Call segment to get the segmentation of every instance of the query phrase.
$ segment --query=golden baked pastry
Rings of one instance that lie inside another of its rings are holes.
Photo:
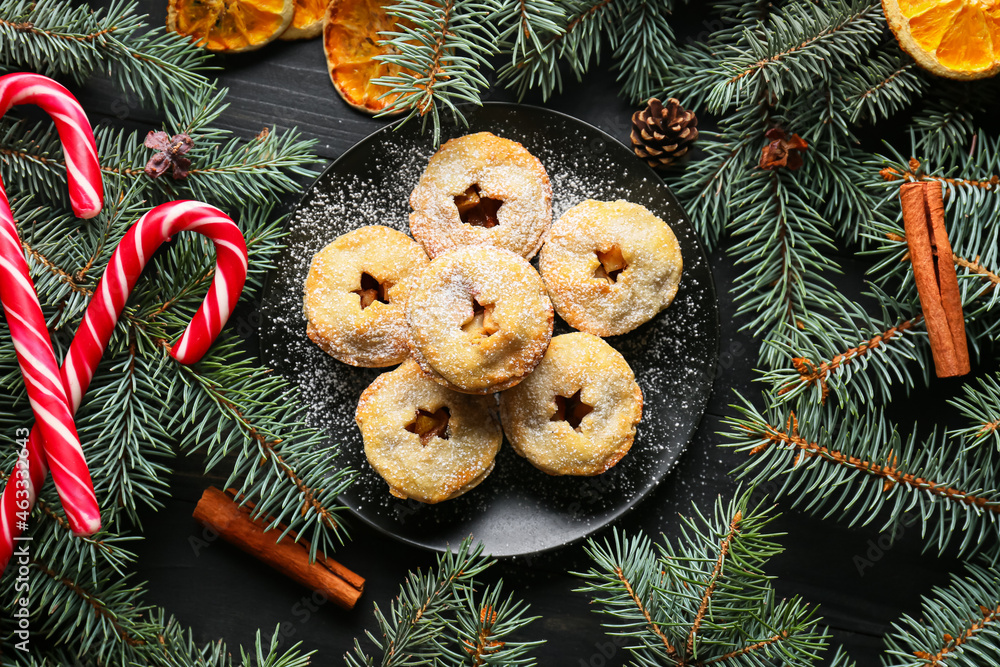
[[[401,232],[382,226],[366,226],[344,234],[328,245],[313,258],[305,285],[304,307],[307,320],[307,335],[326,352],[341,361],[355,366],[380,367],[401,363],[409,356],[404,308],[406,297],[417,275],[430,263],[418,244]]]
[[[430,263],[411,293],[406,309],[411,353],[423,371],[436,381],[450,388],[467,393],[492,393],[514,386],[538,364],[551,338],[554,315],[539,274],[522,258],[511,252],[490,246],[466,246],[441,255]]]
[[[411,194],[410,232],[432,258],[446,251],[465,245],[487,244],[506,249],[529,259],[538,252],[544,234],[551,224],[551,186],[544,166],[519,143],[483,131],[448,141],[432,156],[418,184]]]
[[[682,259],[678,242],[670,227],[643,206],[625,201],[605,202],[587,200],[571,208],[550,228],[540,255],[540,272],[557,313],[576,329],[600,336],[612,336],[628,332],[649,320],[670,304],[677,292],[682,272]]]
[[[587,333],[578,332],[554,337],[543,359],[531,375],[515,387],[500,394],[501,418],[504,430],[515,451],[541,470],[551,475],[572,475],[589,476],[603,473],[615,465],[631,448],[637,423],[641,420],[643,396],[630,367],[622,355],[599,337]]]
[[[479,484],[491,471],[502,441],[502,431],[492,411],[493,400],[489,397],[473,396],[451,391],[424,376],[414,361],[410,360],[391,372],[382,374],[362,393],[356,412],[356,421],[361,431],[366,455],[371,465],[388,482],[392,495],[431,504],[459,496]]]

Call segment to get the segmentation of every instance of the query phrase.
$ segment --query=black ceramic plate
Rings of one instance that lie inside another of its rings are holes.
[[[574,118],[541,108],[492,103],[468,114],[469,129],[446,127],[442,139],[483,130],[520,142],[544,164],[553,185],[553,219],[584,199],[624,199],[644,205],[669,224],[680,242],[685,266],[680,289],[672,305],[648,323],[625,335],[607,339],[630,362],[644,396],[643,418],[630,453],[612,470],[595,478],[551,477],[537,470],[504,444],[491,475],[478,487],[459,498],[432,506],[392,498],[384,481],[368,466],[353,413],[361,392],[383,369],[359,369],[338,362],[307,340],[302,309],[302,287],[312,256],[341,234],[362,225],[381,224],[408,232],[408,197],[434,149],[429,135],[421,133],[416,121],[395,131],[389,125],[363,140],[334,162],[304,195],[289,224],[289,251],[281,257],[264,294],[261,334],[263,361],[298,384],[309,407],[311,424],[327,430],[331,442],[341,445],[340,464],[360,471],[359,479],[340,499],[365,522],[407,543],[441,551],[472,533],[495,556],[530,554],[560,546],[590,534],[630,510],[669,472],[699,423],[709,395],[718,351],[718,306],[710,270],[702,249],[681,208],[661,179],[625,147],[603,132]],[[571,331],[557,316],[555,334]]]

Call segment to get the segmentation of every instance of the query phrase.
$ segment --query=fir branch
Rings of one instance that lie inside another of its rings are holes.
[[[896,43],[892,42],[872,56],[868,62],[868,66],[854,71],[848,84],[849,115],[852,122],[864,118],[874,121],[889,118],[910,104],[928,88],[927,81],[913,60],[899,50]]]
[[[886,420],[880,408],[858,413],[826,407],[811,407],[799,416],[789,407],[771,407],[766,416],[744,400],[738,417],[726,419],[728,445],[747,455],[747,460],[734,471],[740,478],[750,478],[754,485],[784,479],[778,494],[792,496],[793,502],[825,517],[839,516],[850,524],[872,522],[883,508],[888,508],[890,516],[886,525],[915,507],[924,522],[924,537],[941,550],[956,541],[963,552],[976,551],[989,535],[996,535],[1000,518],[1000,493],[995,485],[1000,461],[991,447],[973,451],[934,432],[922,440],[915,429],[905,437]]]
[[[647,629],[653,633],[661,642],[668,655],[672,657],[677,655],[677,650],[666,636],[658,623],[654,621],[643,600],[636,592],[635,588],[621,567],[615,567],[614,571],[620,583],[624,588],[635,607],[645,620]]]
[[[597,567],[579,575],[587,582],[579,590],[590,594],[615,620],[605,624],[609,631],[628,636],[642,643],[642,651],[667,664],[675,664],[679,659],[683,639],[670,630],[671,621],[666,602],[656,591],[663,584],[664,578],[652,543],[646,535],[638,535],[633,538],[621,535],[616,529],[609,540],[603,543],[589,542],[586,549]]]
[[[481,667],[485,665],[535,665],[535,660],[530,654],[531,649],[543,643],[542,641],[524,642],[513,642],[509,637],[539,617],[526,617],[528,604],[515,600],[513,595],[503,598],[502,582],[495,587],[488,587],[480,594],[470,587],[463,590],[465,608],[455,615],[455,624],[459,641],[465,653],[462,663],[471,667]]]
[[[128,565],[135,561],[135,554],[128,549],[128,544],[142,538],[135,536],[117,535],[109,529],[114,520],[111,516],[102,517],[102,530],[93,535],[76,535],[71,529],[53,485],[45,485],[39,492],[29,525],[29,535],[33,542],[33,557],[42,562],[66,563],[82,575],[90,571],[92,583],[98,582],[98,566],[107,566],[124,577]],[[3,470],[12,469],[15,463],[12,456],[3,462]],[[0,470],[0,484],[6,484],[10,475]]]
[[[189,154],[193,164],[189,177],[181,181],[163,177],[153,180],[142,169],[152,154],[143,145],[143,137],[137,132],[129,133],[109,127],[97,127],[95,133],[106,189],[125,190],[139,188],[135,195],[159,203],[179,198],[197,199],[231,212],[245,209],[248,203],[271,203],[277,195],[295,191],[299,188],[298,179],[316,175],[311,168],[318,162],[312,151],[315,140],[303,140],[296,130],[282,131],[266,128],[254,138],[246,141],[233,137],[231,133],[208,125],[226,108],[226,91],[205,86],[191,100],[177,104],[162,127],[168,134],[189,133],[196,142]],[[8,191],[13,197],[30,196],[47,201],[55,195],[60,203],[66,203],[65,164],[58,138],[48,122],[34,124],[6,118],[0,121],[0,149]]]
[[[703,84],[712,86],[706,100],[707,109],[715,112],[761,99],[764,90],[780,102],[787,96],[807,91],[819,81],[829,80],[831,70],[847,69],[874,45],[874,36],[882,23],[881,3],[874,0],[838,0],[821,5],[805,2],[790,3],[772,15],[766,31],[746,30],[742,41],[730,47],[731,52],[711,70],[702,75]]]
[[[238,459],[226,486],[235,485],[239,493],[255,503],[254,516],[270,518],[269,530],[285,523],[286,528],[277,539],[294,532],[296,540],[305,539],[310,543],[310,557],[314,559],[317,550],[332,554],[336,543],[343,543],[345,530],[337,497],[354,479],[354,471],[335,466],[332,453],[323,450],[324,434],[304,425],[304,407],[287,381],[251,364],[234,339],[221,338],[213,350],[213,354],[195,366],[183,366],[166,358],[166,343],[162,344],[164,360],[184,388],[176,398],[184,405],[179,409],[172,399],[177,390],[171,385],[163,388],[165,397],[163,418],[167,428],[184,426],[187,437],[183,447],[192,451],[202,450],[207,459],[206,468],[211,470],[235,450]]]
[[[819,627],[819,618],[797,598],[776,602],[768,577],[761,571],[765,561],[782,550],[764,530],[773,517],[766,505],[750,506],[747,493],[726,504],[717,499],[712,515],[706,517],[695,507],[695,518],[683,519],[682,535],[676,543],[666,542],[656,551],[647,536],[623,537],[616,530],[610,539],[602,543],[591,540],[586,549],[595,566],[580,575],[586,582],[580,590],[591,595],[599,613],[609,617],[604,625],[612,634],[628,638],[635,664],[695,667],[722,663],[738,667],[766,664],[778,659],[796,664],[811,664],[826,645],[827,636]]]
[[[806,400],[818,405],[824,402],[832,392],[842,406],[857,399],[859,403],[887,400],[899,385],[905,390],[930,380],[930,351],[918,299],[907,259],[905,238],[891,230],[900,229],[894,224],[873,223],[871,229],[878,229],[884,243],[867,254],[882,254],[883,258],[872,270],[879,283],[870,285],[870,296],[880,308],[878,315],[870,315],[860,305],[845,301],[823,320],[823,326],[809,325],[809,336],[799,336],[789,342],[770,340],[765,343],[775,349],[770,358],[778,361],[763,377],[774,388],[774,398],[782,402]],[[996,318],[986,316],[996,307],[997,291],[987,272],[967,271],[962,281],[963,305],[969,326],[982,326],[984,331],[970,330],[971,339],[988,335],[996,325]],[[967,262],[956,256],[956,264],[960,266]],[[899,294],[892,297],[886,289],[892,289]]]
[[[847,655],[842,647],[838,646],[833,657],[831,658],[830,667],[856,667],[856,663]]]
[[[99,662],[124,664],[139,657],[137,650],[147,643],[143,633],[143,615],[149,612],[149,607],[138,602],[138,589],[127,576],[122,577],[111,571],[101,571],[96,581],[83,581],[80,573],[70,566],[43,562],[33,558],[29,564],[29,589],[33,598],[31,626],[34,635],[48,640],[55,646],[62,647],[76,657],[91,656]],[[14,577],[5,576],[5,583],[12,588]],[[16,600],[19,595],[15,594],[6,600]]]
[[[977,378],[978,389],[967,384],[963,388],[964,396],[949,400],[970,423],[968,427],[950,432],[952,436],[962,438],[972,447],[982,446],[989,439],[1000,452],[1000,374]]]
[[[821,331],[819,327],[810,327],[813,335],[794,339],[801,347],[793,353],[791,346],[768,342],[791,358],[791,368],[780,366],[764,374],[764,380],[774,387],[780,401],[788,401],[808,392],[813,403],[825,403],[832,387],[842,406],[855,395],[876,397],[888,395],[889,389],[895,381],[903,380],[909,387],[914,383],[909,373],[890,372],[890,365],[918,358],[927,359],[927,354],[917,357],[914,342],[907,336],[924,331],[923,316],[918,314],[904,319],[897,317],[879,323],[867,317],[862,309],[855,307],[852,313],[845,308],[845,315],[840,321],[842,326]],[[850,386],[852,382],[873,363],[880,363],[879,392],[866,375],[861,387]]]
[[[826,143],[823,154],[810,145],[803,169],[758,169],[759,151],[767,145],[766,132],[777,126],[794,133],[794,121],[811,128],[820,117],[829,125],[840,109],[829,90],[821,88],[818,93],[826,106],[817,105],[814,97],[806,96],[783,115],[779,110],[777,94],[765,78],[721,124],[726,142],[710,136],[705,161],[696,162],[669,180],[677,185],[682,200],[693,199],[689,206],[696,226],[712,245],[727,231],[732,234],[735,261],[748,267],[735,283],[738,314],[749,316],[742,327],[783,344],[790,344],[807,324],[825,329],[827,313],[840,307],[828,276],[840,270],[830,251],[834,250],[832,219],[844,219],[840,235],[851,236],[856,228],[858,214],[866,211],[872,199],[858,188],[855,170],[860,164],[855,151],[839,146],[850,136],[845,128],[831,130],[827,138],[816,134],[810,139]],[[709,49],[701,50],[702,68],[687,68],[678,83],[682,91],[694,91],[705,86],[705,68],[725,66],[729,61]],[[761,349],[764,366],[773,367],[781,361],[771,345]],[[766,38],[765,30],[757,37]]]
[[[746,167],[756,157],[759,141],[756,131],[751,133],[747,115],[737,115],[735,119],[729,116],[720,121],[720,133],[704,131],[699,133],[698,146],[703,156],[683,169],[667,172],[664,178],[679,199],[685,203],[685,208],[703,243],[710,249],[717,247],[726,232],[734,192],[740,189],[751,172]]]
[[[837,223],[836,236],[848,244],[866,247],[867,241],[863,234],[864,225],[869,221],[882,215],[878,207],[878,200],[864,185],[864,181],[857,176],[866,171],[864,160],[867,155],[853,146],[841,145],[834,149],[832,156],[818,150],[811,155],[809,169],[815,176],[820,215],[825,220]]]
[[[547,100],[552,94],[562,90],[562,74],[558,63],[564,60],[578,79],[589,69],[591,62],[599,62],[603,35],[609,35],[612,48],[616,48],[618,44],[613,31],[620,13],[619,4],[623,0],[572,0],[566,3],[567,9],[565,23],[560,29],[547,35],[541,44],[522,54],[513,53],[512,61],[504,66],[498,73],[498,82],[515,91],[519,98],[523,98],[530,89],[540,88],[543,100]],[[648,23],[649,28],[659,29],[656,24]]]
[[[36,292],[42,302],[53,309],[47,319],[50,328],[61,334],[72,333],[89,303],[99,275],[103,272],[114,246],[109,243],[108,238],[119,239],[140,214],[146,210],[144,202],[135,200],[133,193],[110,186],[106,188],[107,201],[99,216],[83,223],[70,213],[55,212],[50,208],[28,208],[33,199],[29,198],[16,202],[13,209],[23,247],[27,250],[28,261]]]
[[[761,28],[766,28],[773,13],[776,8],[772,0],[713,0],[710,4],[712,10],[716,12],[722,21],[734,26],[742,24],[753,24]],[[739,37],[742,33],[742,27],[727,31],[724,28],[716,38],[721,39]]]
[[[446,109],[453,113],[458,121],[465,121],[457,105],[462,102],[481,106],[481,92],[490,86],[483,72],[492,68],[490,58],[495,52],[495,44],[498,39],[495,24],[489,20],[497,8],[494,0],[396,0],[389,13],[402,19],[395,30],[381,33],[381,37],[389,48],[389,53],[377,55],[376,59],[399,68],[398,73],[378,77],[371,83],[391,89],[382,97],[389,97],[391,101],[380,115],[408,112],[405,121],[419,116],[425,125],[431,123],[435,145],[440,141],[441,112]]]
[[[158,368],[138,353],[134,345],[128,345],[123,354],[104,361],[99,368],[77,416],[81,442],[88,443],[85,452],[100,507],[106,512],[125,511],[133,524],[138,522],[138,510],[141,505],[155,508],[163,506],[159,498],[168,490],[167,478],[170,471],[166,462],[174,453],[155,413],[157,383],[152,377]]]
[[[966,575],[961,577],[953,575],[949,587],[934,587],[932,595],[922,597],[923,619],[918,619],[908,615],[893,625],[893,632],[886,636],[886,666],[891,667],[941,667],[948,666],[971,667],[995,662],[1000,655],[1000,584],[994,568],[976,564],[968,564]]]
[[[301,643],[296,644],[283,654],[279,654],[279,648],[283,639],[279,625],[271,636],[268,648],[264,648],[260,631],[257,631],[253,653],[248,653],[242,646],[240,647],[241,665],[248,667],[255,665],[259,667],[308,667],[311,663],[312,651],[304,653],[300,652]]]
[[[696,614],[686,641],[686,653],[696,659],[695,641],[709,607],[710,602],[718,584],[723,568],[729,557],[733,539],[738,536],[742,528],[743,515],[742,510],[738,510],[732,515],[727,532],[721,540],[713,569],[708,579],[708,583],[705,587]],[[762,642],[747,647],[743,647],[720,658],[721,661],[736,654],[743,654],[752,652],[762,647]],[[764,643],[769,643],[773,640],[768,639]]]
[[[914,118],[914,126],[920,129],[919,152],[937,161],[943,162],[948,161],[956,162],[965,158],[972,152],[979,138],[974,129],[970,115],[962,109],[952,107],[941,109],[930,109]]]
[[[498,25],[498,34],[497,38],[501,52],[509,53],[513,62],[528,56],[530,50],[539,50],[543,48],[543,38],[562,34],[567,19],[565,3],[555,0],[501,0],[500,5],[496,12],[490,19]]]
[[[839,272],[839,267],[826,251],[835,248],[829,223],[818,214],[811,202],[807,170],[792,171],[777,169],[753,171],[733,197],[741,206],[731,223],[733,237],[739,240],[733,250],[737,263],[747,267],[736,281],[737,314],[750,316],[742,328],[763,333],[773,341],[794,339],[796,332],[807,328],[826,328],[823,312],[836,307],[836,293],[826,274]],[[772,354],[774,347],[766,346],[760,351],[767,366],[774,366],[777,360]]]
[[[376,646],[374,655],[368,654],[357,640],[353,651],[344,656],[348,667],[375,665],[390,667],[439,664],[479,666],[485,664],[534,665],[535,661],[527,652],[539,642],[523,643],[510,641],[507,636],[534,620],[525,616],[527,606],[502,596],[499,584],[478,594],[475,579],[495,562],[483,557],[481,545],[474,545],[470,536],[455,550],[439,555],[435,568],[425,573],[410,572],[386,616],[376,603],[375,612],[380,637],[368,631],[368,639]]]
[[[83,5],[76,6],[57,0],[1,0],[0,5],[0,39],[5,43],[0,55],[0,71],[26,68],[50,76],[71,76],[80,85],[95,73],[102,71],[113,78],[121,90],[137,95],[140,102],[150,102],[164,108],[210,84],[203,73],[209,54],[185,38],[160,28],[149,30],[145,16],[137,14],[137,4],[128,0],[115,0],[109,7],[95,10]]]
[[[675,47],[674,33],[668,22],[673,6],[673,0],[637,0],[628,7],[618,24],[619,28],[615,37],[616,47],[613,54],[615,66],[619,71],[617,79],[621,84],[621,95],[635,104],[644,103],[658,92],[672,64],[671,54]]]

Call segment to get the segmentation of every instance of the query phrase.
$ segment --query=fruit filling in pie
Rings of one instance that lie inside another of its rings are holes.
[[[616,283],[619,274],[627,268],[627,264],[618,245],[614,245],[607,252],[595,251],[600,264],[595,271],[595,278],[603,279],[610,283]]]
[[[581,420],[592,411],[593,407],[585,403],[581,399],[581,391],[579,390],[570,397],[566,397],[558,395],[555,396],[556,411],[550,419],[550,421],[565,421],[576,431],[580,431]]]
[[[375,278],[364,271],[361,276],[361,285],[359,289],[353,291],[360,296],[360,304],[362,309],[366,308],[376,301],[386,304],[390,303],[386,292],[391,285],[381,283]]]
[[[499,327],[493,319],[494,304],[481,305],[477,300],[472,300],[473,316],[462,325],[463,330],[474,335],[479,335],[487,337],[499,331]]]
[[[499,224],[498,212],[503,204],[502,200],[482,196],[478,184],[473,184],[463,194],[456,196],[454,200],[462,222],[468,224],[489,229]]]
[[[435,437],[448,440],[448,424],[450,417],[450,412],[447,407],[443,407],[432,413],[422,409],[417,409],[414,421],[406,425],[405,430],[417,434],[420,438],[421,444],[425,446]]]

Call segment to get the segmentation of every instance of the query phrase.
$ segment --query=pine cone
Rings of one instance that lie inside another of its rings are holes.
[[[692,144],[698,137],[697,118],[693,112],[685,110],[677,99],[669,98],[664,106],[657,98],[652,98],[645,109],[635,112],[632,117],[632,126],[631,139],[635,154],[646,161],[652,168],[665,169],[685,155]]]

